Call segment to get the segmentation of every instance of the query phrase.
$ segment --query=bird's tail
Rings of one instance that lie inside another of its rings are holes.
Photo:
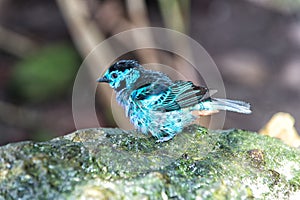
[[[225,99],[215,98],[211,98],[210,106],[211,106],[213,110],[224,110],[236,112],[240,113],[249,114],[253,111],[250,110],[250,104],[242,101]]]

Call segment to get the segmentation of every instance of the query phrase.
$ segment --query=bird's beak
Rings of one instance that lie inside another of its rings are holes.
[[[97,78],[97,82],[104,82],[109,83],[110,82],[109,79],[108,80],[106,76],[105,76],[103,77],[102,77],[98,79]]]

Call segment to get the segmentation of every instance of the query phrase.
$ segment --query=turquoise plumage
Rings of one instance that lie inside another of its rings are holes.
[[[220,110],[225,110],[247,114],[251,114],[250,104],[240,101],[215,98],[211,98],[209,89],[205,87],[195,85],[191,82],[182,80],[172,81],[166,74],[157,71],[147,70],[135,60],[120,60],[109,67],[104,76],[98,79],[98,82],[106,82],[115,90],[118,103],[125,109],[126,115],[137,129],[145,134],[149,133],[157,139],[157,142],[162,142],[170,140],[186,126],[194,121],[198,116],[194,115],[192,111],[197,111],[202,115],[206,115],[214,113]]]

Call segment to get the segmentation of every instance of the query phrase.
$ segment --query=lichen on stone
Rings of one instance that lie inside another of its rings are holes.
[[[123,131],[119,129],[92,129],[80,130],[68,135],[45,142],[21,142],[0,147],[0,199],[79,199],[83,198],[100,199],[166,199],[170,198],[181,199],[283,199],[295,198],[300,193],[300,150],[284,145],[280,140],[250,132],[241,130],[213,131],[194,125],[187,128],[170,141],[162,143],[156,143],[154,138],[132,131]]]

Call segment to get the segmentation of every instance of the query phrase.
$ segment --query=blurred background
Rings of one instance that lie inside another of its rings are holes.
[[[0,0],[0,145],[23,140],[33,140],[40,141],[66,134],[75,130],[72,113],[72,87],[77,72],[83,60],[96,45],[110,36],[122,31],[138,27],[153,26],[170,28],[184,33],[190,36],[198,42],[206,49],[218,66],[223,78],[228,98],[245,100],[252,104],[253,114],[248,116],[228,112],[224,128],[239,128],[256,131],[263,127],[274,114],[280,111],[291,113],[296,118],[296,128],[299,133],[300,127],[300,64],[300,0],[294,0],[173,0],[25,0]],[[181,60],[174,56],[149,50],[144,50],[125,55],[124,58],[134,58],[146,63],[151,62],[165,63],[180,70],[185,69]],[[102,126],[114,127],[115,123],[109,110],[111,91],[108,87],[104,87],[101,94],[96,96],[98,117]],[[92,64],[100,67],[104,55],[100,55]],[[113,54],[113,49],[107,48],[107,54]],[[193,81],[198,82],[194,76]]]

